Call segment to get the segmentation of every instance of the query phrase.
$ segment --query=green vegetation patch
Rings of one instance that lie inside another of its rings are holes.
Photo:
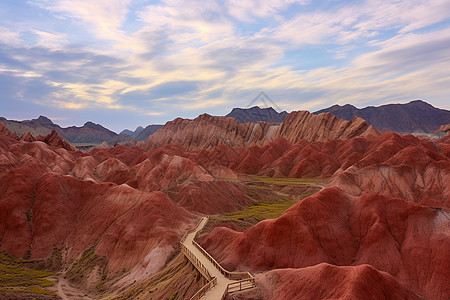
[[[53,248],[51,256],[47,259],[46,264],[46,268],[52,270],[56,271],[60,269],[62,265],[62,252],[61,250],[57,248]]]
[[[243,210],[225,214],[216,218],[216,222],[223,222],[232,221],[238,227],[253,225],[263,220],[277,218],[282,215],[285,211],[293,205],[316,192],[326,180],[318,178],[274,178],[263,176],[251,176],[252,180],[243,180],[242,182],[247,184],[246,195],[258,201],[254,204],[246,207]],[[242,222],[246,224],[235,223],[237,222]]]
[[[0,287],[0,292],[15,293],[23,293],[42,294],[47,295],[56,296],[56,293],[46,290],[38,286],[29,286],[31,287],[22,288],[4,287]]]
[[[177,290],[174,294],[173,293],[169,299],[170,300],[174,300],[177,296],[178,295],[178,291]]]
[[[297,201],[287,198],[282,202],[258,202],[251,206],[246,207],[244,210],[226,214],[225,217],[236,220],[255,220],[257,223],[265,219],[270,219],[279,217],[286,210],[297,202]]]
[[[27,211],[26,212],[27,221],[30,222],[32,221],[32,210],[31,208]]]
[[[86,250],[83,252],[81,257],[73,263],[68,272],[68,276],[69,278],[76,277],[89,273],[94,267],[97,260],[98,256],[94,251],[93,248],[89,248],[91,249]]]
[[[269,184],[286,185],[294,185],[292,186],[304,185],[308,183],[314,183],[323,182],[324,180],[325,179],[315,178],[276,178],[261,176],[250,176],[253,178],[264,182]]]
[[[0,253],[0,291],[5,292],[31,293],[36,294],[40,294],[55,295],[55,293],[45,290],[44,288],[55,284],[51,281],[45,278],[54,274],[51,273],[25,267],[25,265],[31,262],[29,261],[17,258],[13,256],[2,253]]]
[[[108,263],[106,258],[98,255],[94,252],[94,248],[92,247],[83,252],[80,258],[73,262],[69,269],[65,275],[65,278],[69,279],[73,283],[79,285],[95,287],[99,290],[104,290],[105,286],[107,282],[107,269]]]

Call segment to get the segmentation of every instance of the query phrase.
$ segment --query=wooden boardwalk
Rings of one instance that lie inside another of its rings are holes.
[[[190,299],[204,299],[219,300],[224,298],[229,293],[254,287],[255,283],[254,277],[249,272],[229,272],[222,267],[219,263],[197,243],[195,242],[195,238],[198,232],[203,229],[209,218],[205,216],[200,221],[195,228],[187,231],[181,241],[183,253],[202,275],[207,279],[208,283],[195,295]]]

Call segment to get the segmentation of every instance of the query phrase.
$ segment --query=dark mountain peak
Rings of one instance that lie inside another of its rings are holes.
[[[54,124],[50,119],[46,117],[41,115],[36,119],[31,121],[35,121],[35,122],[40,124],[43,125],[54,125]]]
[[[137,132],[136,134],[137,130],[135,132],[135,140],[140,141],[146,141],[149,137],[151,135],[155,133],[155,132],[163,127],[163,125],[158,125],[152,124],[154,125],[149,125],[142,130],[138,133]]]
[[[419,104],[417,103],[425,104],[430,106],[432,105],[422,100],[418,99],[417,100],[413,100],[406,104]]]
[[[117,136],[117,134],[98,124],[91,122],[86,122],[82,127],[72,126],[63,128],[53,122],[48,118],[44,116],[39,116],[39,118],[35,119],[20,121],[8,120],[3,118],[5,125],[18,135],[21,136],[28,131],[33,136],[39,136],[56,135],[51,131],[55,129],[59,136],[65,140],[72,143],[100,143],[103,141],[108,141]],[[25,137],[29,139],[26,135]]]
[[[342,106],[337,105],[339,106],[338,107],[348,108],[353,109],[358,109],[356,107],[350,104],[346,104]]]
[[[332,113],[334,111],[338,111],[342,110],[347,111],[353,111],[358,109],[354,106],[350,104],[338,105],[340,104],[336,104],[326,109],[320,110],[316,112],[313,113],[316,114],[328,112]]]
[[[422,100],[415,100],[413,101],[412,101],[406,104],[406,105],[411,106],[424,107],[431,108],[435,108],[435,107],[428,103]]]
[[[138,126],[135,130],[136,131],[132,131],[128,129],[125,129],[118,134],[120,135],[127,135],[132,137],[135,138],[143,131],[144,131],[144,128],[142,126]]]
[[[113,134],[115,137],[117,134],[113,132],[99,124],[88,121],[83,126],[83,127],[96,130],[98,131],[107,132]]]
[[[282,123],[288,112],[284,111],[279,113],[274,109],[272,107],[262,108],[258,106],[254,106],[246,109],[244,108],[233,108],[231,112],[225,116],[234,118],[240,123],[249,123],[247,122],[253,123],[261,121],[276,124]]]
[[[369,124],[382,131],[390,131],[400,133],[432,133],[442,125],[450,123],[450,111],[437,108],[422,100],[416,100],[403,104],[388,104],[377,107],[375,106],[370,106],[360,109],[348,104],[343,106],[335,105],[325,109],[315,112],[314,114],[329,112],[340,118],[350,121],[356,116],[364,119]]]
[[[123,130],[118,134],[121,135],[123,134],[132,136],[134,133],[134,132],[128,129],[125,129]]]
[[[101,125],[94,123],[90,121],[88,121],[82,126],[89,128],[95,128]]]
[[[234,108],[233,107],[232,112],[235,111],[268,111],[278,113],[275,109],[271,107],[263,108],[262,108],[257,105],[249,108]]]
[[[255,106],[251,108],[254,108],[254,110],[266,111],[272,113],[278,113],[274,108],[270,107],[265,108],[261,108],[258,106]]]

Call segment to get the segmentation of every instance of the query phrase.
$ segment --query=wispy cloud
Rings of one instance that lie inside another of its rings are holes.
[[[244,1],[228,0],[225,5],[226,9],[230,15],[242,22],[256,22],[255,18],[274,17],[279,20],[283,20],[282,12],[291,6],[296,4],[304,5],[310,1],[304,0],[274,0],[270,1],[258,0],[250,0]]]
[[[7,44],[13,45],[17,45],[20,44],[21,41],[20,36],[20,32],[12,30],[9,29],[9,28],[2,26],[0,26],[0,42]]]
[[[58,17],[68,19],[74,19],[82,23],[83,27],[94,32],[97,36],[102,39],[117,40],[126,39],[125,34],[120,29],[129,11],[128,6],[132,0],[97,0],[93,1],[89,0],[56,0],[52,1],[44,0],[40,0],[35,3],[40,7],[46,9],[52,12]]]
[[[64,46],[68,44],[68,42],[66,39],[66,34],[62,33],[52,32],[42,31],[34,29],[31,29],[28,31],[36,35],[37,37],[36,41],[33,46],[45,47],[48,48],[56,50],[58,49],[60,50],[64,48]]]

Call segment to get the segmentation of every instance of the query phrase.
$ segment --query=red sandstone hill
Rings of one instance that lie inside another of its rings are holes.
[[[9,137],[13,139],[18,139],[18,136],[7,128],[1,121],[0,123],[0,135]]]
[[[354,198],[350,197],[337,188],[328,188],[306,199],[290,208],[280,218],[263,221],[241,233],[225,228],[216,228],[200,243],[224,266],[230,269],[248,269],[257,272],[288,268],[303,268],[325,263],[340,266],[357,266],[367,264],[380,271],[389,273],[403,285],[433,299],[449,299],[448,280],[450,276],[448,249],[450,249],[450,209],[434,209],[406,202],[402,199],[372,194]],[[293,281],[294,291],[298,289],[298,283]]]
[[[286,299],[352,299],[356,300],[363,299],[424,299],[412,290],[404,286],[388,273],[379,271],[367,264],[356,266],[338,266],[322,263],[314,266],[298,269],[277,269],[256,275],[256,289],[248,290],[231,295],[230,299],[234,300],[243,299],[265,299],[269,300]]]
[[[92,246],[97,254],[108,258],[108,268],[110,272],[118,272],[124,269],[129,271],[149,253],[159,248],[168,248],[164,257],[158,257],[156,263],[160,265],[161,258],[164,262],[173,252],[177,243],[186,229],[193,224],[193,217],[185,210],[175,205],[167,196],[160,192],[150,193],[141,192],[124,185],[120,186],[109,183],[98,183],[78,180],[72,177],[49,173],[42,174],[42,166],[17,167],[0,178],[0,220],[1,250],[22,258],[28,251],[33,259],[45,259],[51,254],[53,248],[67,249],[67,259],[72,260]]]
[[[42,139],[53,146],[40,141],[30,142],[22,141],[0,134],[0,250],[21,257],[30,257],[34,259],[49,259],[56,248],[63,252],[64,263],[69,264],[79,258],[81,254],[90,248],[97,256],[105,258],[109,277],[136,268],[141,264],[152,265],[150,269],[144,268],[147,276],[158,271],[179,248],[179,240],[187,228],[194,225],[196,217],[183,208],[177,205],[162,192],[154,191],[140,191],[127,186],[103,181],[93,175],[94,171],[102,172],[102,163],[107,164],[109,155],[130,164],[137,152],[142,153],[141,148],[110,148],[110,152],[105,155],[92,156],[78,151],[66,150],[64,141],[54,134]],[[77,170],[84,173],[88,180],[81,180],[68,175],[75,174]]]
[[[52,130],[51,133],[45,136],[38,136],[37,139],[38,140],[42,141],[47,144],[51,146],[59,148],[63,148],[70,151],[76,151],[76,148],[69,143],[65,140],[58,134],[56,130]]]
[[[164,146],[171,143],[179,143],[185,150],[211,149],[223,143],[233,146],[245,146],[256,143],[262,143],[265,138],[270,127],[268,123],[261,122],[255,123],[238,124],[235,119],[228,117],[216,117],[204,114],[193,120],[178,118],[172,121],[168,122],[154,134],[150,136],[145,145],[145,149],[152,149]]]
[[[365,137],[379,136],[378,130],[368,125],[363,119],[356,117],[349,121],[346,121],[335,116],[330,113],[326,113],[317,115],[312,114],[307,111],[299,111],[288,114],[279,129],[278,135],[293,143],[295,143],[301,140],[312,141],[323,141],[347,139],[358,136]]]
[[[215,117],[204,114],[192,120],[178,118],[165,124],[163,128],[150,136],[145,145],[145,149],[152,149],[172,143],[179,143],[185,150],[212,149],[221,144],[226,144],[235,147],[248,147],[252,145],[262,145],[282,137],[293,143],[303,140],[310,141],[326,141],[336,139],[346,139],[358,136],[379,136],[379,132],[360,118],[355,118],[351,121],[342,120],[329,113],[314,115],[306,111],[298,111],[289,114],[280,126],[273,126],[265,122],[239,124],[235,119],[228,117]]]
[[[32,142],[33,142],[37,140],[33,137],[29,131],[28,131],[24,133],[20,138],[21,141]]]
[[[241,173],[263,175],[272,177],[321,178],[330,178],[333,185],[337,185],[347,192],[355,196],[370,193],[378,193],[402,198],[406,200],[432,206],[450,206],[450,146],[446,138],[436,141],[419,138],[411,135],[398,135],[394,133],[386,133],[378,137],[359,137],[346,140],[335,140],[323,142],[309,142],[303,141],[293,144],[281,138],[262,147],[254,146],[248,148],[238,147],[233,147],[223,144],[210,151],[200,151],[194,159],[206,169],[212,169],[218,165]]]
[[[242,184],[214,179],[210,172],[191,160],[181,147],[168,147],[147,152],[138,147],[121,146],[104,149],[97,149],[89,153],[75,151],[55,132],[36,141],[27,142],[27,138],[21,140],[5,131],[5,135],[0,135],[0,250],[22,257],[30,255],[32,259],[48,259],[54,248],[63,249],[68,263],[72,262],[87,249],[92,249],[98,255],[106,257],[111,275],[123,270],[135,269],[137,264],[151,265],[154,274],[179,247],[179,240],[189,226],[193,225],[195,217],[185,209],[208,213],[213,213],[234,211],[259,200],[250,197]],[[228,169],[229,174],[236,176]]]
[[[435,133],[442,132],[448,133],[450,130],[450,124],[444,124],[446,125],[441,125],[440,128],[435,131]]]

